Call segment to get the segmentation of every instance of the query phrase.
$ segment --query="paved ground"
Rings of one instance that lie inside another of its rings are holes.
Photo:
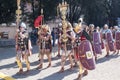
[[[60,58],[54,56],[56,56],[56,46],[54,49],[52,55],[53,59],[52,57],[52,67],[48,68],[46,68],[48,63],[46,59],[44,62],[45,62],[44,65],[43,69],[39,70],[34,69],[37,67],[37,66],[39,62],[37,61],[38,59],[38,47],[36,46],[34,46],[33,50],[33,54],[30,58],[31,68],[30,72],[28,74],[20,75],[16,74],[18,70],[17,65],[13,62],[15,62],[15,49],[13,48],[0,48],[0,72],[10,76],[16,79],[17,80],[75,80],[77,78],[78,72],[78,68],[74,68],[74,70],[69,70],[69,62],[67,61],[65,68],[65,72],[63,73],[58,73],[58,72],[60,69]],[[104,51],[102,55],[98,55],[100,56],[96,64],[96,69],[91,71],[90,70],[88,76],[84,77],[83,80],[120,80],[120,54],[118,55],[110,53],[112,54],[107,58],[104,57],[105,53]],[[25,65],[23,61],[24,66],[25,68]],[[23,69],[26,70],[26,68]],[[1,78],[0,80],[2,80]]]

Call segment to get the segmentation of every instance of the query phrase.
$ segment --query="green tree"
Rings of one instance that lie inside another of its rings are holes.
[[[67,18],[71,23],[76,22],[77,22],[78,18],[82,15],[84,15],[84,19],[88,24],[92,23],[96,25],[102,26],[106,23],[112,26],[117,24],[117,18],[120,17],[120,9],[119,11],[120,5],[120,0],[65,0],[69,5],[69,10],[67,16]],[[41,8],[43,8],[44,12],[44,20],[50,20],[55,18],[56,15],[57,17],[57,7],[60,2],[62,2],[62,0],[22,0],[21,6],[22,8],[23,14],[22,14],[24,19],[25,18],[29,19],[29,23],[33,24],[35,19],[40,13]],[[16,20],[16,16],[15,12],[17,8],[16,4],[16,0],[0,0],[0,23],[7,23],[12,22]],[[24,12],[24,8],[25,8],[24,4],[25,2],[29,2],[32,3],[32,8],[33,12],[31,14]],[[39,1],[35,3],[34,1]],[[26,18],[25,16],[26,14]]]
[[[8,23],[14,21],[15,21],[15,12],[17,8],[16,4],[16,0],[0,0],[0,24],[3,23]]]

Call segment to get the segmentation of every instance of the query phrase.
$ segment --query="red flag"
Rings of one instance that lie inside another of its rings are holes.
[[[34,27],[37,28],[39,28],[42,23],[43,16],[41,16],[43,15],[39,16],[35,19],[34,23]]]

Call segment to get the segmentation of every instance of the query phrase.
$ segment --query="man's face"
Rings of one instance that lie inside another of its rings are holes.
[[[108,26],[106,25],[105,24],[104,29],[108,29]]]
[[[24,31],[25,29],[22,27],[20,27],[20,31]]]
[[[95,25],[91,24],[90,23],[89,30],[93,31],[94,30],[94,26]]]
[[[114,26],[114,30],[117,30],[119,28],[116,26]]]
[[[95,29],[99,30],[101,28],[98,27]]]
[[[94,26],[92,26],[92,30],[94,30]]]

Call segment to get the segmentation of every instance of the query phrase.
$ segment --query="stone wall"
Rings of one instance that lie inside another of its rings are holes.
[[[16,30],[16,26],[12,26],[8,27],[4,26],[0,26],[0,34],[3,33],[3,32],[8,34],[8,38],[1,38],[0,36],[0,47],[6,47],[11,46],[15,46],[15,38]],[[32,28],[28,28],[29,32],[33,31],[32,30]]]
[[[8,33],[8,39],[14,39],[15,37],[16,31],[16,27],[14,26],[7,27],[5,26],[0,26],[0,32],[4,32]],[[31,30],[33,29],[29,28],[29,32],[33,31]]]
[[[8,39],[14,39],[15,37],[16,30],[15,26],[8,27],[2,26],[0,26],[0,32],[4,32],[8,33]]]

